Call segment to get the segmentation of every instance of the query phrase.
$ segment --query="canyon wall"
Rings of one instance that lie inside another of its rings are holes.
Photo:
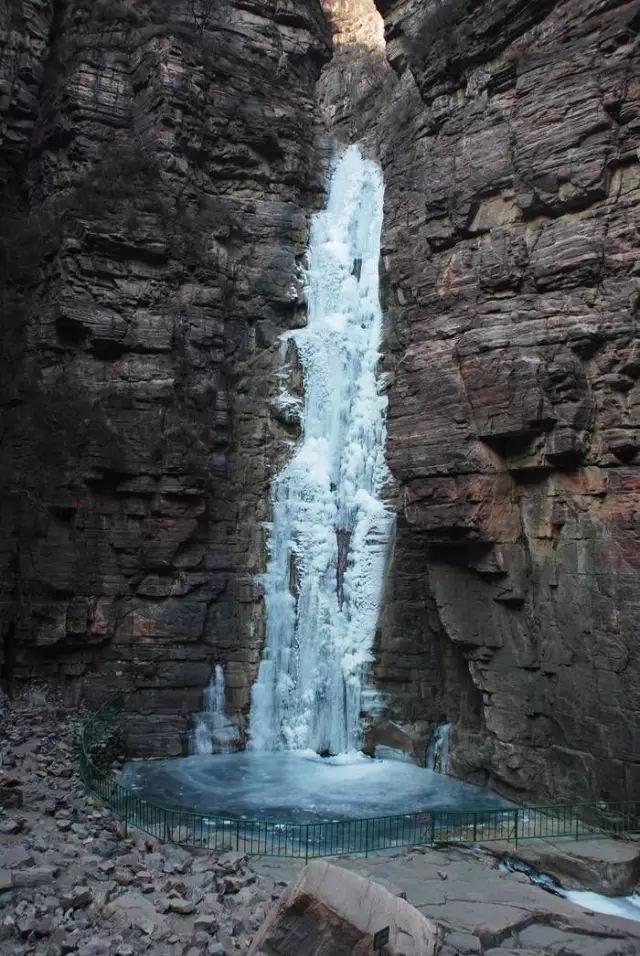
[[[297,428],[276,400],[283,374],[299,388],[299,369],[278,347],[279,332],[305,322],[298,276],[312,211],[322,204],[328,143],[358,140],[384,167],[386,194],[381,275],[387,326],[382,367],[389,394],[388,455],[398,520],[376,646],[375,680],[388,702],[388,736],[401,725],[423,750],[430,725],[447,720],[454,724],[452,770],[525,799],[638,796],[640,786],[639,541],[640,358],[638,252],[640,93],[638,0],[375,0],[352,0],[0,0],[0,346],[0,552],[3,678],[15,690],[35,678],[49,679],[94,707],[119,688],[126,691],[131,745],[147,752],[179,752],[214,662],[225,663],[231,713],[242,723],[264,636],[262,593],[255,575],[264,570],[269,482]]]
[[[15,690],[34,678],[55,680],[71,703],[82,695],[93,707],[119,689],[136,715],[127,727],[133,744],[147,751],[178,752],[215,661],[224,661],[233,709],[245,710],[262,639],[261,596],[253,575],[264,568],[264,532],[269,477],[293,430],[272,405],[282,361],[276,341],[279,332],[305,321],[295,274],[306,249],[309,212],[321,204],[324,176],[317,141],[313,91],[321,66],[330,54],[330,34],[317,0],[128,0],[0,0],[0,153],[2,344],[0,465],[3,679]]]
[[[453,772],[524,799],[637,798],[640,792],[640,644],[640,536],[640,353],[638,245],[640,97],[640,3],[593,0],[549,0],[545,2],[376,0],[385,19],[386,55],[397,79],[366,138],[384,166],[386,189],[383,270],[388,299],[389,463],[400,490],[394,562],[377,642],[377,678],[397,722],[454,721]]]

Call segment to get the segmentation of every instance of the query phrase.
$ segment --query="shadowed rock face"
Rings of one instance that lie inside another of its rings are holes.
[[[260,594],[252,576],[265,567],[262,521],[268,517],[267,490],[270,471],[296,429],[277,420],[272,404],[281,363],[275,343],[278,333],[304,321],[295,286],[296,269],[306,247],[308,212],[320,204],[323,178],[314,139],[313,88],[329,49],[329,33],[318,0],[186,0],[182,3],[105,0],[0,0],[0,169],[3,341],[1,445],[3,497],[1,555],[5,677],[15,683],[35,676],[54,679],[95,704],[117,689],[130,690],[129,705],[155,717],[131,723],[144,748],[177,749],[189,713],[197,710],[214,661],[225,661],[232,711],[246,704],[261,642]]]
[[[394,564],[378,642],[377,678],[393,703],[397,720],[455,720],[452,769],[468,779],[490,779],[503,791],[530,799],[638,796],[640,679],[637,632],[640,605],[638,515],[640,500],[640,362],[637,213],[640,185],[637,145],[640,122],[639,4],[635,2],[446,2],[440,4],[378,0],[385,19],[388,58],[399,78],[368,138],[384,165],[386,189],[383,259],[388,296],[389,464],[399,487],[399,521]]]

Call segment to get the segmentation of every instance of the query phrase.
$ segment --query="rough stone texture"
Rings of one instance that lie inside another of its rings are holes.
[[[58,700],[21,695],[0,718],[0,758],[18,776],[26,797],[23,807],[0,811],[0,951],[3,956],[143,956],[242,956],[273,902],[285,886],[253,872],[246,856],[232,852],[218,855],[200,848],[190,850],[171,844],[161,844],[149,834],[129,828],[128,833],[120,820],[86,793],[78,776],[77,732],[85,715],[75,712],[70,718]],[[228,883],[232,878],[243,885],[239,889]]]
[[[271,956],[312,956],[324,952],[339,956],[362,956],[370,950],[375,933],[389,926],[389,941],[385,948],[390,956],[435,956],[439,949],[437,928],[410,904],[394,895],[378,883],[325,861],[313,861],[307,865],[272,911],[254,940],[248,954],[254,956],[264,952]]]
[[[36,674],[66,686],[69,700],[97,704],[118,688],[128,691],[126,706],[142,715],[128,728],[136,748],[177,752],[216,660],[225,663],[232,713],[245,710],[262,637],[260,590],[253,576],[264,567],[268,477],[296,427],[280,421],[274,401],[282,364],[276,341],[279,332],[304,321],[295,280],[307,242],[308,212],[322,201],[322,160],[317,148],[312,89],[329,51],[329,33],[318,0],[186,0],[174,3],[109,0],[0,0],[0,178],[3,329],[0,556],[4,676],[14,687]]]
[[[71,710],[35,685],[0,714],[0,761],[20,783],[25,805],[0,811],[0,952],[5,956],[246,956],[265,935],[261,929],[274,902],[284,895],[299,894],[304,859],[252,858],[233,849],[221,854],[162,843],[148,833],[124,827],[121,820],[84,791],[78,776],[78,733],[87,714],[81,708]],[[306,889],[322,891],[333,912],[349,912],[356,924],[382,925],[387,912],[390,927],[431,928],[419,956],[434,952],[431,942],[437,928],[436,956],[572,953],[576,956],[636,956],[640,946],[640,924],[587,912],[530,884],[524,874],[504,871],[488,856],[452,849],[437,851],[415,848],[412,852],[341,860],[339,867],[322,862],[314,865],[315,874],[329,873],[331,878],[305,882]],[[405,952],[409,937],[391,932],[395,952]],[[590,849],[602,860],[611,841],[602,840]],[[369,956],[371,937],[366,935],[358,956]],[[312,952],[337,955],[338,945]],[[272,953],[267,943],[260,952]],[[354,888],[357,908],[353,914]]]
[[[593,839],[549,841],[543,840],[522,840],[517,849],[517,857],[538,872],[543,872],[553,877],[566,889],[585,889],[609,896],[627,896],[633,893],[640,880],[640,847],[637,842],[614,841],[602,840],[597,837]],[[513,856],[514,848],[506,844],[485,844],[484,849],[501,858]]]
[[[132,744],[177,752],[215,660],[226,663],[232,713],[244,715],[264,633],[263,606],[255,573],[264,569],[268,481],[297,428],[276,405],[281,371],[277,334],[305,320],[294,277],[305,247],[309,212],[320,203],[325,136],[317,133],[316,118],[339,140],[361,139],[383,164],[387,184],[382,279],[387,322],[384,363],[389,389],[389,458],[398,523],[377,642],[375,677],[389,704],[386,722],[424,751],[425,725],[453,721],[453,771],[524,799],[638,796],[640,784],[637,537],[640,382],[636,211],[640,200],[638,0],[376,0],[385,20],[386,58],[371,0],[321,0],[336,30],[337,54],[312,97],[321,65],[328,57],[328,27],[319,0],[128,0],[0,0],[1,369],[0,382],[0,558],[4,675],[15,685],[38,673],[65,685],[69,699],[98,703],[118,687],[129,691],[127,706],[146,716],[129,725]]]
[[[590,912],[536,886],[523,873],[512,873],[502,869],[488,856],[453,847],[437,850],[416,847],[408,853],[341,859],[336,865],[373,880],[414,907],[438,928],[438,956],[538,956],[553,953],[576,956],[635,956],[640,946],[640,924],[626,919]],[[254,862],[258,874],[293,881],[303,864],[299,861],[262,859]]]
[[[527,800],[638,797],[640,784],[639,542],[640,363],[637,208],[640,201],[640,114],[639,3],[622,0],[498,0],[494,2],[377,0],[386,22],[387,54],[398,80],[368,117],[367,145],[380,156],[386,179],[383,273],[388,323],[386,366],[389,376],[388,460],[398,487],[399,515],[394,557],[378,639],[376,675],[396,722],[453,720],[453,772]],[[342,112],[345,136],[358,124]]]

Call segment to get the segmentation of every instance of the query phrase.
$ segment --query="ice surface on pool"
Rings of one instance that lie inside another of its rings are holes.
[[[260,753],[248,751],[225,755],[201,756],[155,761],[132,762],[125,767],[121,782],[138,793],[165,805],[223,816],[291,822],[311,822],[408,813],[439,807],[468,809],[511,806],[496,794],[414,765],[399,759],[371,759],[358,753],[323,759],[311,751]]]

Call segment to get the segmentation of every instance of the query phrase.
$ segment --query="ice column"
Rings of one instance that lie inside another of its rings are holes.
[[[233,748],[233,744],[237,736],[237,732],[235,727],[225,714],[225,680],[223,668],[216,664],[210,683],[204,692],[204,711],[196,715],[195,727],[191,739],[191,754],[229,753]]]
[[[432,735],[427,752],[427,768],[444,774],[448,773],[451,744],[452,723],[444,723],[436,727]]]
[[[387,549],[393,517],[380,498],[385,481],[386,400],[377,381],[382,318],[379,297],[379,265],[384,186],[379,167],[352,145],[342,155],[333,170],[326,209],[313,217],[308,256],[307,291],[308,327],[286,334],[295,341],[303,373],[305,394],[301,441],[272,486],[273,520],[269,529],[269,559],[265,577],[266,643],[252,697],[249,746],[257,750],[312,748],[321,753],[337,753],[360,748],[362,701],[377,623]]]

